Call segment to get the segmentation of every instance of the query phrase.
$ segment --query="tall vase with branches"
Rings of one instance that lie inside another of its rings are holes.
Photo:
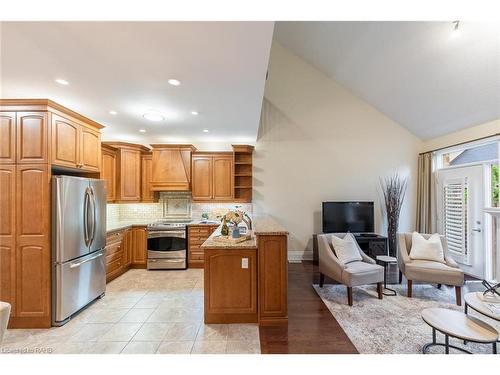
[[[397,252],[397,234],[401,209],[404,201],[408,183],[408,178],[400,176],[397,172],[390,176],[386,177],[380,180],[380,183],[383,194],[385,206],[385,212],[387,220],[387,227],[389,251],[389,255],[395,257]]]

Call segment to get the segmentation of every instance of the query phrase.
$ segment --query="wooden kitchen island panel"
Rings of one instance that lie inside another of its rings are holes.
[[[254,323],[258,322],[257,305],[257,256],[256,249],[236,249],[228,251],[224,249],[208,249],[205,253],[205,267],[204,278],[205,290],[210,291],[205,296],[205,323]]]

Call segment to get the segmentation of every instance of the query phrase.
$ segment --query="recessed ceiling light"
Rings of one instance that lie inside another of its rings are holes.
[[[177,86],[178,86],[182,83],[179,80],[175,79],[169,79],[168,82],[170,85]]]
[[[144,133],[147,131],[144,129],[139,129],[139,132]]]
[[[62,85],[69,85],[69,82],[67,80],[61,79],[56,79],[55,82]]]
[[[111,110],[110,109],[109,114],[113,115],[117,115],[119,113],[117,111]]]
[[[210,131],[207,129],[203,129],[203,130],[204,133],[208,133]]]
[[[148,120],[152,121],[157,122],[164,120],[164,116],[161,113],[157,112],[148,112],[143,114],[143,117]]]
[[[191,114],[195,116],[199,115],[199,112],[195,111],[191,111]]]

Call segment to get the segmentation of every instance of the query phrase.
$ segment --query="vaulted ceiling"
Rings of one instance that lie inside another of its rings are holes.
[[[252,142],[256,140],[268,61],[273,31],[273,22],[1,22],[0,27],[0,98],[49,98],[105,125],[103,137],[107,139],[144,142]],[[149,121],[142,116],[151,110],[158,113],[165,119],[157,122]],[[167,81],[172,78],[181,81],[180,86],[172,86]],[[56,83],[56,78],[65,80],[70,84],[64,85]]]
[[[276,22],[274,38],[282,45],[320,70],[422,139],[428,139],[492,120],[500,118],[500,24],[465,22],[460,22],[455,32],[453,22]]]

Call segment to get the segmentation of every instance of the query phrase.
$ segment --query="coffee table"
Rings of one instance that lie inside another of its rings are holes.
[[[498,333],[496,329],[483,321],[475,317],[469,316],[459,311],[442,308],[429,308],[422,311],[422,318],[432,329],[432,342],[424,345],[421,351],[425,354],[428,353],[428,349],[433,346],[445,346],[445,354],[449,354],[449,348],[453,348],[462,352],[472,354],[471,352],[459,347],[449,344],[449,337],[455,338],[469,342],[481,343],[486,344],[491,344],[493,353],[497,354],[497,347]],[[436,340],[436,330],[445,335],[445,343],[438,343]]]
[[[384,289],[383,294],[386,296],[396,296],[397,292],[393,289],[387,287],[387,269],[389,264],[397,264],[397,258],[389,256],[381,255],[377,256],[376,257],[376,262],[380,264],[384,267]],[[388,292],[385,291],[387,290]]]
[[[464,295],[465,306],[464,309],[465,314],[468,314],[469,307],[479,313],[496,321],[500,321],[500,314],[494,314],[477,295],[477,292],[471,292]]]

